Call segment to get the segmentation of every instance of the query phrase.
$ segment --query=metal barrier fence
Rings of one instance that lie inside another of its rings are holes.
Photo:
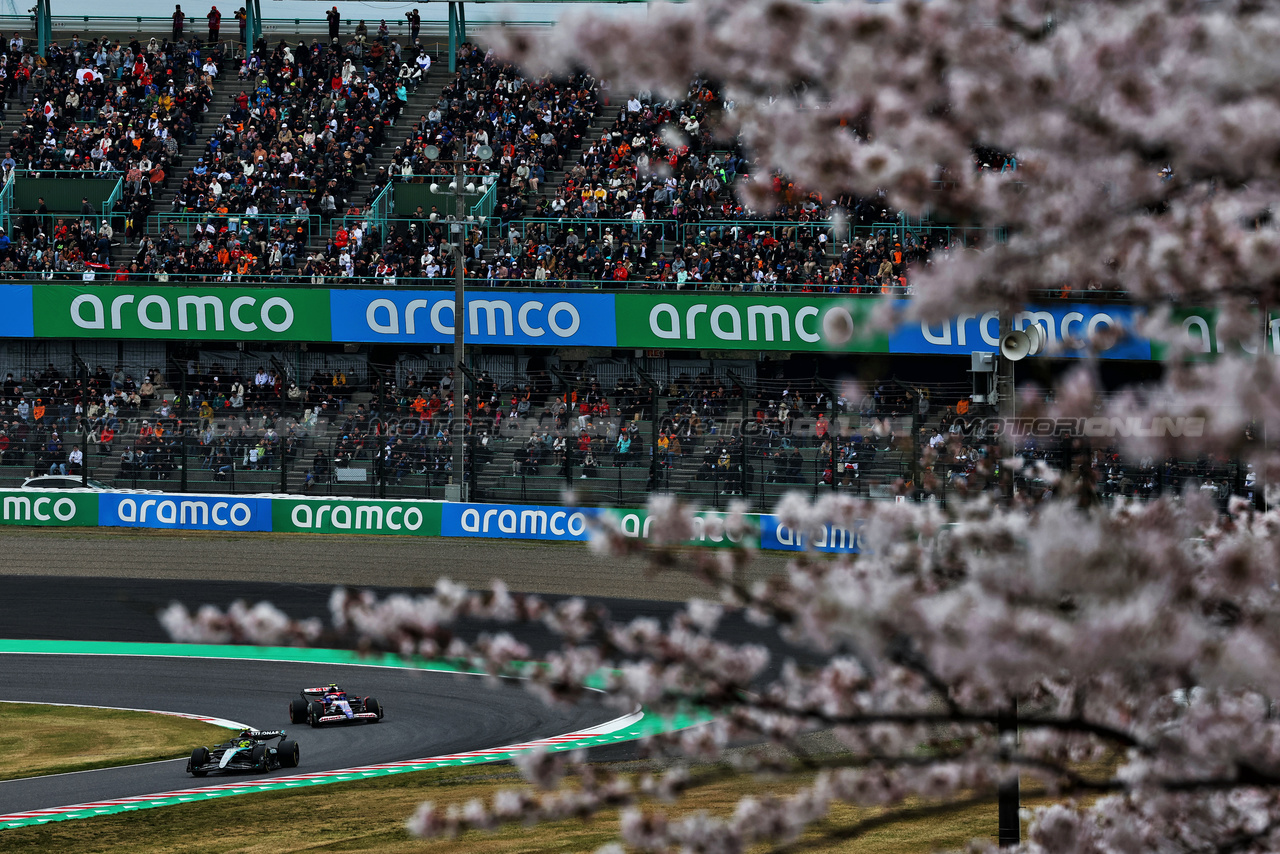
[[[1008,483],[976,472],[986,439],[967,440],[965,454],[951,459],[946,448],[925,464],[923,418],[892,414],[892,409],[860,413],[825,410],[781,423],[752,415],[769,393],[758,387],[699,418],[680,407],[681,397],[618,402],[628,416],[532,415],[498,424],[481,415],[471,419],[465,438],[473,501],[558,505],[567,487],[584,503],[640,506],[655,492],[670,491],[704,507],[721,509],[739,499],[755,510],[770,511],[785,493],[796,491],[815,496],[832,491],[872,500],[948,500],[977,491],[1005,491]],[[179,398],[162,411],[154,401],[109,421],[110,431],[88,435],[68,398],[12,422],[0,443],[0,486],[19,485],[27,476],[50,473],[86,476],[109,486],[177,492],[281,493],[388,498],[442,498],[452,471],[451,425],[442,418],[418,417],[366,378],[342,386],[344,404],[314,418],[303,401],[264,393],[246,409],[209,411],[182,405],[188,390],[186,365],[174,362],[170,377]],[[1110,461],[1095,470],[1099,499],[1152,498],[1193,489],[1225,505],[1228,494],[1247,495],[1254,487],[1239,462],[1169,460],[1153,464]],[[1036,457],[1061,470],[1074,467],[1071,448],[1048,439]],[[1017,473],[1012,488],[1036,496],[1050,487]],[[358,399],[367,407],[354,430],[344,418]],[[272,363],[291,376],[298,368]]]
[[[302,225],[306,237],[322,233],[323,217],[317,214],[302,216],[294,214],[280,215],[259,215],[252,218],[244,214],[178,213],[153,212],[148,218],[148,233],[167,233],[171,226],[177,229],[181,236],[188,239],[198,230],[202,231],[208,226],[212,226],[214,235],[221,233],[222,229],[237,231],[246,224],[255,232],[258,225],[265,222],[269,227],[295,228]]]
[[[693,222],[650,217],[639,222],[626,218],[531,218],[486,224],[486,239],[504,238],[513,227],[524,233],[540,227],[546,230],[556,229],[562,232],[571,228],[583,236],[589,228],[596,239],[607,229],[637,239],[647,232],[653,232],[655,239],[664,243],[676,242],[686,244],[715,240],[723,236],[733,239],[765,235],[779,241],[806,238],[815,244],[824,233],[831,248],[859,240],[882,238],[898,241],[907,239],[908,235],[927,236],[935,247],[959,245],[968,246],[988,245],[1007,241],[1007,229],[997,228],[961,227],[931,224],[909,227],[900,221],[854,225],[846,221],[838,223],[755,220],[706,220]]]
[[[604,291],[669,290],[686,293],[709,292],[735,292],[833,298],[899,296],[911,296],[911,287],[885,289],[880,287],[860,289],[848,286],[788,283],[700,281],[689,279],[683,282],[642,279],[611,280],[571,279],[551,275],[547,278],[466,278],[467,288],[509,289],[515,291],[588,290]],[[209,288],[224,286],[251,287],[319,287],[349,289],[385,289],[388,285],[387,278],[378,276],[350,277],[338,275],[308,275],[304,273],[305,258],[299,252],[296,268],[282,270],[277,276],[258,272],[241,274],[233,270],[204,273],[139,272],[122,274],[121,282]],[[1128,292],[1117,290],[1077,290],[1065,289],[1030,291],[1033,299],[1068,299],[1084,302],[1122,302],[1128,300]],[[0,283],[84,283],[84,272],[53,272],[30,271],[8,271],[0,276]],[[395,286],[407,289],[449,289],[455,284],[452,275],[433,278],[398,275]],[[107,279],[112,275],[104,271],[96,278]]]
[[[654,238],[665,246],[679,242],[686,226],[675,220],[651,219],[638,224],[629,219],[565,218],[527,218],[508,222],[490,221],[485,224],[486,240],[493,246],[495,241],[508,240],[512,230],[519,231],[524,239],[531,239],[531,233],[540,233],[550,236],[555,230],[565,234],[572,229],[583,243],[589,238],[599,240],[607,228],[612,233],[638,239],[647,231],[653,232]]]

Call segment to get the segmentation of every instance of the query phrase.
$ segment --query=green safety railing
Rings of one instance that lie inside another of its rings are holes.
[[[571,228],[580,239],[586,241],[589,232],[590,238],[598,241],[607,229],[615,235],[626,234],[634,239],[637,235],[637,225],[633,220],[624,218],[563,218],[526,218],[504,222],[493,221],[485,224],[486,238],[491,241],[495,239],[500,240],[508,237],[513,227],[527,237],[531,231],[549,233],[553,230],[566,231]],[[655,239],[665,243],[681,240],[682,224],[676,220],[662,219],[647,219],[639,225],[640,237],[647,231],[653,231]]]
[[[496,206],[497,198],[497,183],[495,179],[489,182],[485,191],[480,198],[470,209],[470,215],[475,223],[485,223],[491,217]]]
[[[640,277],[623,280],[571,279],[554,276],[546,279],[528,278],[494,279],[470,276],[465,279],[467,288],[527,291],[570,290],[623,291],[678,290],[683,293],[702,292],[743,292],[840,298],[859,297],[873,299],[885,296],[908,296],[911,289],[898,286],[885,291],[877,286],[857,290],[847,286],[794,283],[770,283],[685,280],[681,282]],[[143,273],[129,276],[121,281],[152,285],[215,287],[224,286],[378,289],[388,286],[384,278],[378,276],[350,277],[335,275],[312,277],[303,273],[305,259],[299,251],[297,267],[275,276],[257,272],[241,276],[231,271],[216,273]],[[1033,299],[1065,299],[1092,302],[1128,301],[1127,290],[1052,289],[1031,291]],[[40,271],[9,272],[0,282],[43,282],[52,284],[82,282],[82,272],[54,273],[47,280]],[[431,278],[398,274],[395,286],[407,289],[452,290],[455,281],[452,274]],[[96,274],[96,281],[105,282],[114,278],[113,271]]]
[[[102,215],[104,219],[111,217],[117,202],[122,198],[124,183],[123,178],[117,178],[116,184],[107,198],[102,204]]]
[[[849,223],[777,221],[771,220],[711,220],[695,222],[682,222],[670,219],[648,218],[639,225],[639,232],[652,231],[657,241],[686,244],[712,241],[730,232],[745,237],[765,233],[779,241],[806,237],[815,240],[825,232],[832,247],[880,236],[900,240],[909,235],[928,235],[932,243],[950,245],[957,240],[969,246],[977,242],[1004,242],[1007,238],[1006,230],[997,228],[961,227],[930,224],[909,227],[902,221],[879,222],[863,225],[854,225]],[[598,240],[606,229],[636,238],[638,224],[627,218],[560,218],[527,218],[505,222],[489,222],[485,224],[486,238],[491,241],[505,239],[513,226],[527,236],[531,228],[566,230],[572,228],[583,239],[589,230],[592,238]]]
[[[387,235],[387,223],[393,211],[393,192],[394,182],[388,182],[387,184],[371,203],[364,217],[383,235]]]
[[[14,203],[14,189],[16,181],[16,169],[9,174],[0,190],[0,225],[7,234],[12,232],[11,213]]]
[[[19,168],[14,170],[17,179],[40,179],[45,178],[81,180],[86,179],[106,180],[121,178],[122,174],[114,168],[108,171],[99,172],[96,167],[77,169],[38,168],[30,169]]]
[[[251,217],[242,213],[217,214],[209,213],[153,213],[147,219],[146,233],[163,234],[168,232],[171,226],[176,228],[184,238],[190,238],[198,226],[212,224],[216,232],[225,227],[230,231],[238,231],[243,224],[248,223],[252,226],[265,222],[270,226],[294,227],[305,223],[307,237],[321,233],[323,219],[321,215],[311,214],[304,216],[293,214],[276,214]]]

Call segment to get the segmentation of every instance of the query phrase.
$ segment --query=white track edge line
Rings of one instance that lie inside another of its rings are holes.
[[[127,803],[138,803],[214,791],[253,787],[260,784],[251,782],[233,783],[229,782],[212,786],[125,797],[104,801],[49,807],[8,815],[0,815],[0,823],[9,820],[19,820],[39,815],[55,816],[77,811]],[[444,756],[457,757],[480,757],[481,751],[465,751],[460,753],[375,765],[315,772],[302,775],[292,775],[266,779],[263,783],[275,784],[304,781],[317,778],[360,773],[407,765],[432,763],[444,760]],[[514,752],[518,750],[530,750],[539,746],[550,745],[570,736],[589,737],[602,733],[603,727],[612,727],[611,732],[639,721],[644,717],[643,711],[636,711],[592,728],[499,748],[484,749],[483,753],[496,752]]]
[[[247,724],[217,717],[196,714],[159,710],[105,706],[93,704],[62,703],[28,700],[0,699],[0,703],[11,704],[36,705],[73,708],[99,709],[153,714],[199,721],[224,728],[240,730],[249,728]]]
[[[86,653],[48,651],[34,652],[11,650],[0,650],[0,655],[39,655],[81,657],[121,657],[176,658],[225,661],[244,661],[323,666],[357,667],[404,670],[459,676],[486,677],[491,675],[482,671],[439,670],[407,664],[401,665],[352,662],[321,662],[288,658],[270,658],[206,655],[186,655],[178,653],[143,653],[109,652]],[[500,676],[494,678],[528,681],[530,677],[520,676]],[[603,689],[586,686],[582,686],[585,690],[606,693]]]

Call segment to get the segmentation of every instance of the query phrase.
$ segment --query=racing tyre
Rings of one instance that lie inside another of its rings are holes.
[[[204,777],[208,773],[200,767],[209,762],[209,751],[204,747],[197,747],[192,752],[189,762],[189,767],[193,775],[197,777]]]
[[[289,709],[289,720],[291,724],[299,725],[308,721],[308,702],[300,697],[291,701]]]
[[[313,701],[309,704],[308,717],[308,722],[313,728],[321,726],[320,719],[324,713],[324,708],[323,704],[317,701]]]
[[[364,707],[366,711],[374,713],[377,717],[377,720],[381,720],[383,716],[383,710],[378,701],[372,697],[366,697],[364,701]]]
[[[267,771],[269,768],[267,757],[267,744],[258,743],[253,746],[250,756],[250,761],[253,768],[258,771]]]
[[[277,749],[277,754],[282,768],[296,768],[300,760],[300,750],[296,741],[292,740],[283,740],[279,745]]]

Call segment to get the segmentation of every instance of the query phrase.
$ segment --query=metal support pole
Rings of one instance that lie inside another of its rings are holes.
[[[246,53],[252,52],[253,47],[262,36],[262,15],[260,5],[260,0],[250,0],[246,5],[247,18],[246,23]]]
[[[661,470],[657,454],[659,431],[659,396],[657,387],[650,384],[650,391],[652,399],[651,415],[652,419],[651,428],[651,436],[649,448],[651,458],[650,467],[651,490],[657,490],[660,485],[660,474]]]
[[[86,419],[82,418],[80,423],[81,433],[81,449],[82,455],[81,470],[81,476],[82,486],[87,488],[89,461],[89,445],[88,441],[89,425]]]
[[[462,245],[465,225],[465,206],[463,184],[464,176],[461,144],[459,143],[455,156],[455,221],[450,228],[455,257],[454,334],[453,429],[451,433],[453,444],[452,484],[454,488],[447,493],[447,500],[467,501],[467,486],[465,472],[465,405],[464,401],[465,379],[465,253]],[[450,3],[451,19],[454,4]]]
[[[458,36],[459,45],[467,41],[465,10],[465,3],[460,0],[457,3],[458,12],[457,16]]]
[[[179,419],[179,441],[181,445],[181,458],[180,491],[186,493],[188,485],[187,458],[187,424],[185,419]],[[188,373],[184,365],[179,364],[182,378],[182,403],[181,412],[185,412],[189,400],[187,382]]]
[[[651,459],[649,471],[649,487],[651,491],[657,490],[659,486],[659,476],[660,468],[657,453],[659,430],[659,403],[660,395],[658,385],[650,375],[636,365],[636,370],[642,381],[649,387],[651,395],[651,427],[650,450]]]
[[[998,413],[1001,418],[1010,419],[1016,417],[1016,407],[1014,373],[1014,362],[997,353],[997,373],[996,386]],[[1002,430],[1000,440],[1000,452],[1004,458],[1012,458],[1016,449],[1009,430]],[[1004,486],[1006,503],[1012,504],[1014,490],[1013,473],[1001,467],[1001,478],[1008,478]],[[1002,312],[999,323],[999,340],[1001,341],[1013,330],[1011,317],[1007,311]]]
[[[448,4],[449,57],[448,62],[449,71],[451,74],[456,72],[458,43],[457,40],[457,26],[458,12],[457,7],[459,4],[451,0]]]
[[[46,57],[52,33],[50,0],[37,0],[35,9],[38,52],[40,56]]]
[[[998,845],[1003,848],[1020,845],[1019,790],[1019,780],[1016,766],[1010,769],[1010,776],[998,784]],[[1017,701],[1013,700],[1006,709],[999,712],[997,718],[997,731],[1000,738],[1011,734],[1016,744],[1017,732]]]
[[[1260,425],[1262,452],[1261,456],[1257,458],[1254,488],[1254,507],[1262,513],[1267,510],[1266,496],[1268,459],[1267,451],[1268,423],[1264,408]],[[1277,358],[1280,352],[1269,351],[1273,329],[1280,324],[1280,320],[1272,321],[1269,303],[1260,306],[1263,323],[1262,337],[1258,351],[1260,359]]]
[[[1014,847],[1020,843],[1019,794],[1019,782],[1016,766],[1007,778],[998,784],[998,839],[1000,847]],[[1014,375],[1014,363],[1001,355],[997,355],[997,387],[999,415],[1010,420],[1016,416],[1016,407]],[[1017,701],[1013,698],[1007,708],[1000,712],[997,719],[997,730],[1000,737],[1011,733],[1016,741],[1017,731]],[[1002,430],[1001,435],[1001,454],[1010,459],[1016,450],[1008,430]],[[1012,505],[1014,488],[1013,471],[1002,468],[1002,477],[1006,478],[1006,500]],[[1000,341],[1012,330],[1012,320],[1009,311],[1000,313]]]
[[[385,445],[380,452],[378,467],[379,498],[386,499],[386,482],[388,474],[387,469],[387,449]]]
[[[278,452],[281,476],[280,477],[280,489],[281,493],[288,493],[288,471],[286,453],[287,443],[282,439],[279,441]]]
[[[836,467],[836,442],[832,427],[832,419],[828,419],[827,438],[829,445],[829,450],[830,458],[829,463],[832,479],[830,486],[830,490],[834,492],[838,488],[839,474]],[[834,416],[834,408],[832,412]]]

